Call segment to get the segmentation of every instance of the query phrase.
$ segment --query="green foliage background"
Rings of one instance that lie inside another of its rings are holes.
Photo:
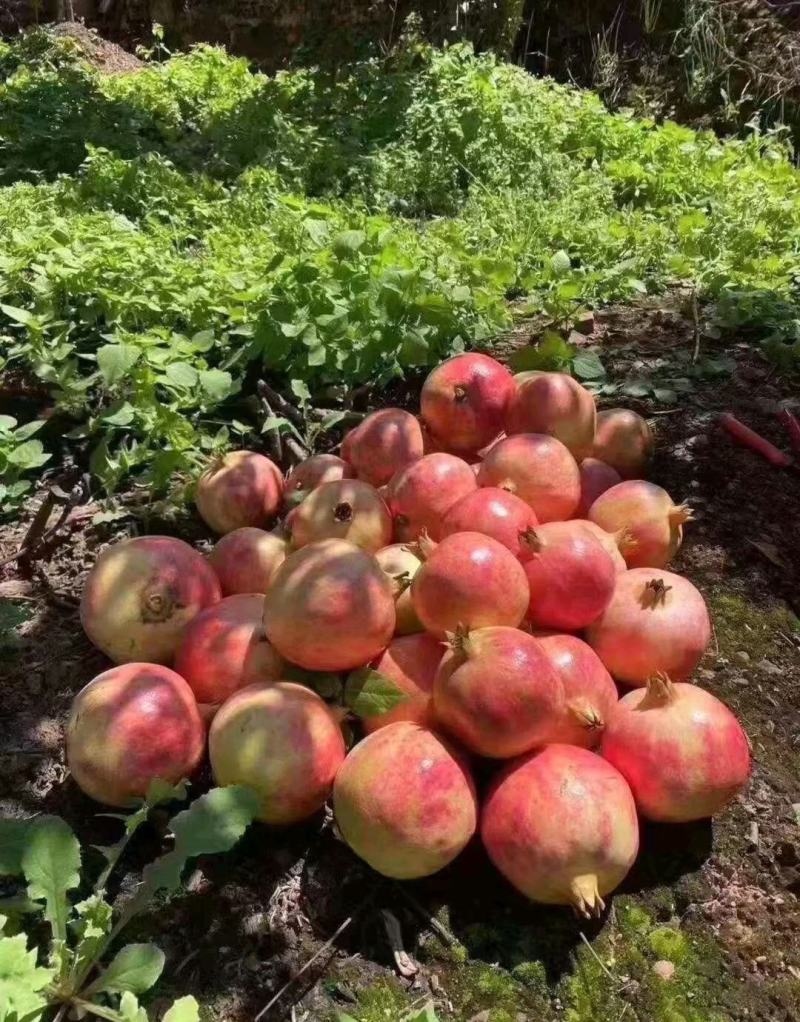
[[[201,47],[131,75],[105,76],[85,65],[70,42],[36,32],[0,49],[0,365],[43,380],[73,427],[68,440],[91,451],[91,469],[109,491],[131,473],[161,490],[230,440],[232,402],[266,371],[301,399],[332,385],[383,381],[489,339],[509,322],[508,296],[529,294],[535,302],[602,302],[689,281],[719,302],[730,322],[761,331],[775,356],[789,366],[800,354],[796,291],[800,262],[800,179],[777,132],[724,143],[712,135],[608,113],[596,96],[547,81],[459,45],[441,52],[411,41],[390,56],[361,61],[332,72],[301,68],[266,78],[217,48]],[[19,499],[20,459],[12,423],[0,437],[0,479],[6,463],[15,465],[13,481],[0,496],[7,508]],[[254,424],[232,422],[242,435]]]

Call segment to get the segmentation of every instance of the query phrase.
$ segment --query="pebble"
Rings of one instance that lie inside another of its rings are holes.
[[[739,661],[746,663],[750,661],[750,656],[745,650],[741,650],[736,652],[736,656]]]
[[[664,981],[669,981],[673,978],[675,971],[675,965],[671,962],[667,960],[659,960],[653,964],[652,971]]]
[[[748,686],[750,684],[749,680],[745,678],[740,676],[741,677],[736,677],[731,680],[733,684],[744,687]]]
[[[707,669],[701,669],[698,673],[699,677],[704,680],[709,681],[715,679],[715,672],[711,670]]]
[[[760,661],[757,668],[764,673],[775,676],[783,675],[784,671],[779,667],[770,661],[765,659]]]

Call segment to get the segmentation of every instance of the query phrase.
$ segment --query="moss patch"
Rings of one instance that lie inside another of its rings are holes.
[[[753,660],[775,656],[776,632],[800,634],[800,620],[782,603],[766,604],[756,604],[735,593],[728,591],[723,594],[711,594],[710,601],[716,635],[722,656],[730,657],[739,650],[745,650]]]

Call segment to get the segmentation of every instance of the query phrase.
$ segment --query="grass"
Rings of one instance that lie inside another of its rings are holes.
[[[800,269],[800,178],[777,134],[721,143],[715,136],[609,113],[595,95],[528,76],[521,69],[457,45],[439,52],[411,39],[391,56],[364,60],[331,72],[302,68],[267,78],[221,50],[203,46],[132,75],[106,77],[84,65],[71,42],[35,32],[0,47],[0,370],[44,383],[55,406],[52,422],[29,444],[22,419],[0,442],[0,509],[13,510],[24,496],[20,488],[49,453],[86,463],[107,493],[131,477],[161,492],[177,492],[208,458],[229,444],[252,443],[259,426],[250,398],[256,376],[267,373],[302,405],[322,393],[335,402],[338,387],[393,379],[470,345],[485,345],[510,322],[508,297],[528,295],[531,305],[568,314],[581,304],[623,299],[685,280],[719,303],[729,321],[768,341],[773,357],[791,367],[800,354],[796,285]]]

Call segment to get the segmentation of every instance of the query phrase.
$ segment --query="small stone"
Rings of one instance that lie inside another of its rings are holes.
[[[709,681],[714,680],[715,676],[714,671],[707,669],[701,669],[698,673],[699,677],[703,680]]]
[[[732,683],[738,686],[745,687],[750,684],[749,680],[745,677],[739,676],[731,679]]]
[[[652,969],[653,973],[660,977],[663,981],[669,981],[673,978],[675,971],[675,965],[671,962],[667,960],[659,960],[653,964]]]
[[[266,913],[262,911],[256,911],[244,918],[241,925],[242,931],[246,936],[255,937],[265,935],[270,931],[269,921]]]
[[[785,673],[782,669],[767,659],[764,659],[758,663],[757,667],[761,672],[774,676],[781,676]]]
[[[577,316],[574,322],[574,330],[583,335],[588,336],[594,332],[595,326],[595,319],[592,311],[586,311]]]
[[[800,803],[793,803],[791,807],[796,825],[800,826]]]
[[[473,1016],[469,1020],[469,1022],[489,1022],[490,1018],[490,1010],[487,1009]]]
[[[747,652],[743,650],[738,650],[735,655],[737,659],[741,662],[746,663],[750,661],[750,656]]]

